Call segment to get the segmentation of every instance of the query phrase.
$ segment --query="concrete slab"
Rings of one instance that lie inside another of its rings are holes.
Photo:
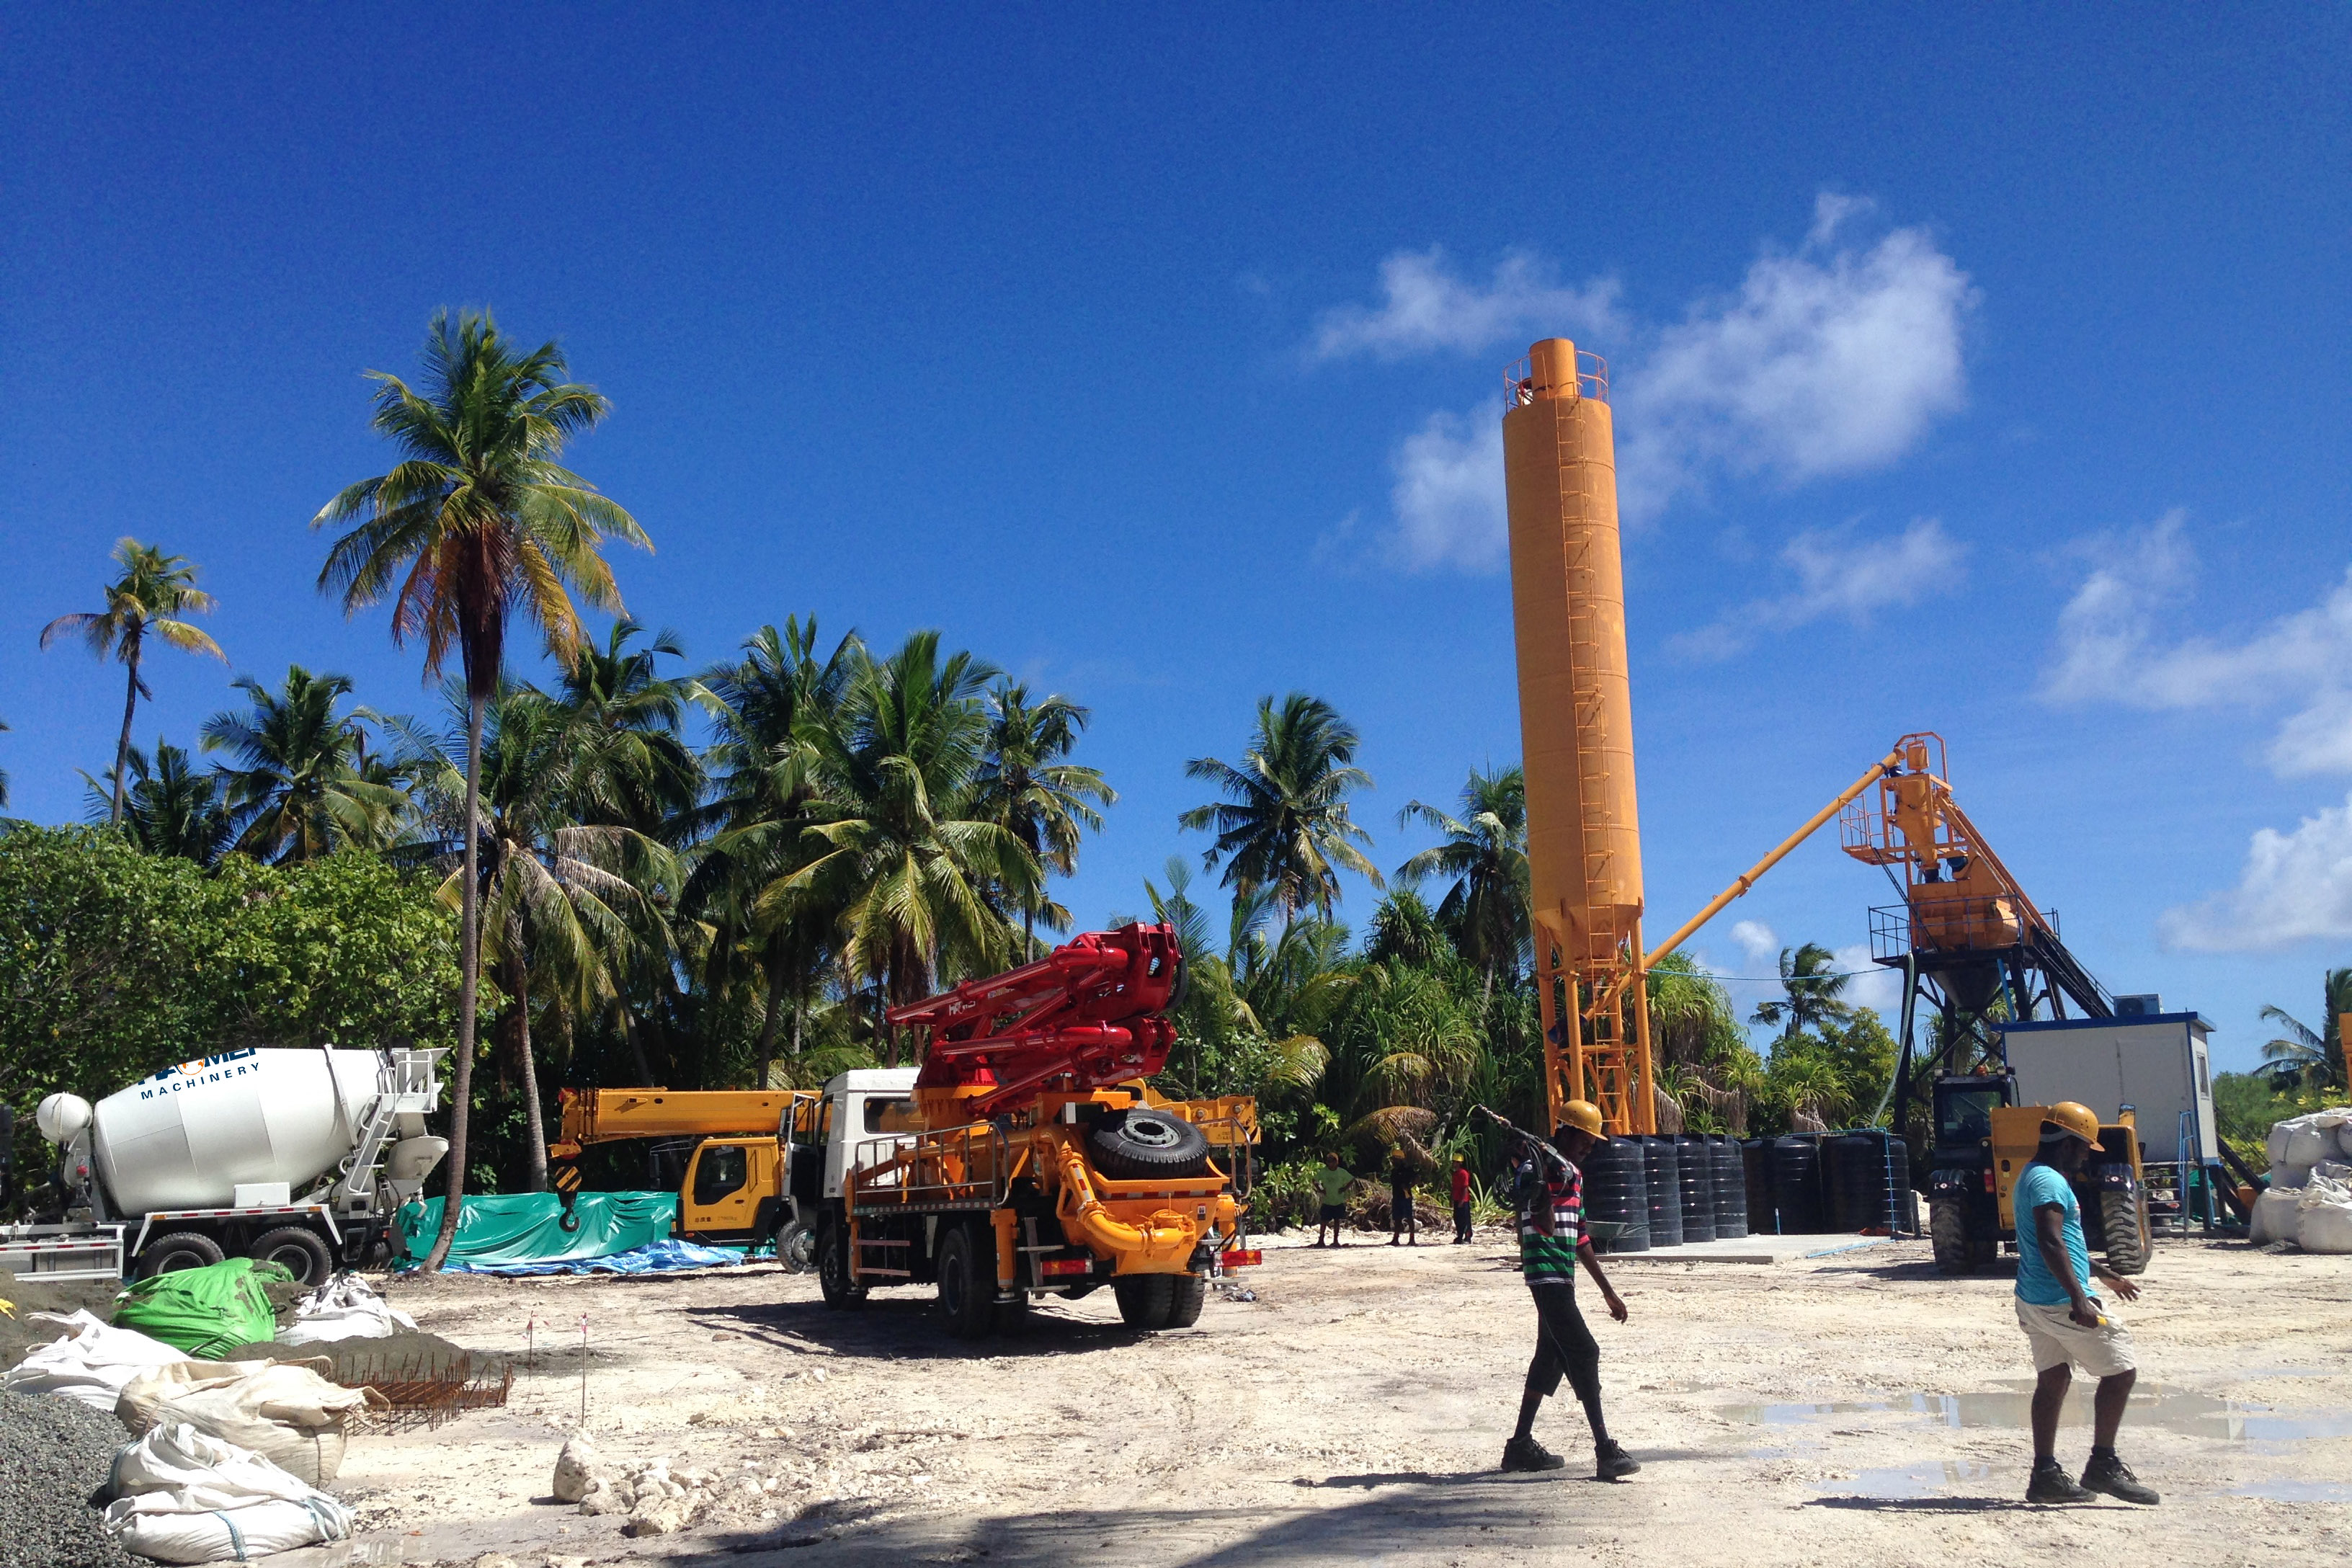
[[[1655,1248],[1643,1252],[1606,1254],[1607,1264],[1735,1264],[1769,1265],[1883,1244],[1889,1238],[1839,1235],[1785,1236],[1780,1235],[1756,1235]]]

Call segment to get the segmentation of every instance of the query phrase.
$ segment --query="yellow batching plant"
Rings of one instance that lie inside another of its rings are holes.
[[[1636,983],[1641,970],[1643,903],[1612,418],[1604,363],[1562,338],[1538,342],[1509,376],[1503,429],[1514,617],[1521,711],[1534,940],[1552,1124],[1568,1099],[1596,1102],[1611,1132],[1654,1133],[1646,988]]]

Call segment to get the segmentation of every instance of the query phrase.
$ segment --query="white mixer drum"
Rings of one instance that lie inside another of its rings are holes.
[[[379,1056],[373,1051],[247,1047],[175,1065],[102,1100],[96,1108],[92,1141],[99,1173],[116,1211],[131,1215],[161,1209],[228,1208],[237,1184],[288,1183],[296,1192],[339,1163],[356,1145],[365,1108],[378,1091]]]

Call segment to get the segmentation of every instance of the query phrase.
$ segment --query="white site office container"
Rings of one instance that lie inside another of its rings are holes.
[[[2070,1100],[2085,1103],[2105,1121],[2114,1120],[2122,1105],[2133,1106],[2146,1161],[2169,1163],[2184,1158],[2200,1164],[2219,1161],[2220,1153],[2212,1104],[2207,1037],[2212,1026],[2192,1011],[2104,1019],[2073,1019],[2000,1025],[2010,1065],[2016,1076],[2021,1102],[2031,1105]],[[2182,1113],[2189,1114],[2186,1149],[2182,1147]]]

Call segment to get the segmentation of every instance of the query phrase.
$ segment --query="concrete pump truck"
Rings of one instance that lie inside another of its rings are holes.
[[[795,1220],[811,1224],[822,1294],[829,1308],[854,1310],[875,1288],[934,1283],[947,1332],[969,1340],[1016,1323],[1037,1295],[1081,1296],[1108,1284],[1126,1323],[1143,1330],[1189,1326],[1199,1317],[1212,1276],[1260,1260],[1246,1245],[1240,1191],[1257,1133],[1254,1101],[1242,1098],[1171,1102],[1149,1088],[1176,1037],[1166,1013],[1182,1000],[1185,964],[1171,926],[1138,924],[1079,936],[1035,962],[887,1013],[887,1022],[924,1040],[919,1069],[866,1069],[841,1075],[784,1122],[785,1184]]]

